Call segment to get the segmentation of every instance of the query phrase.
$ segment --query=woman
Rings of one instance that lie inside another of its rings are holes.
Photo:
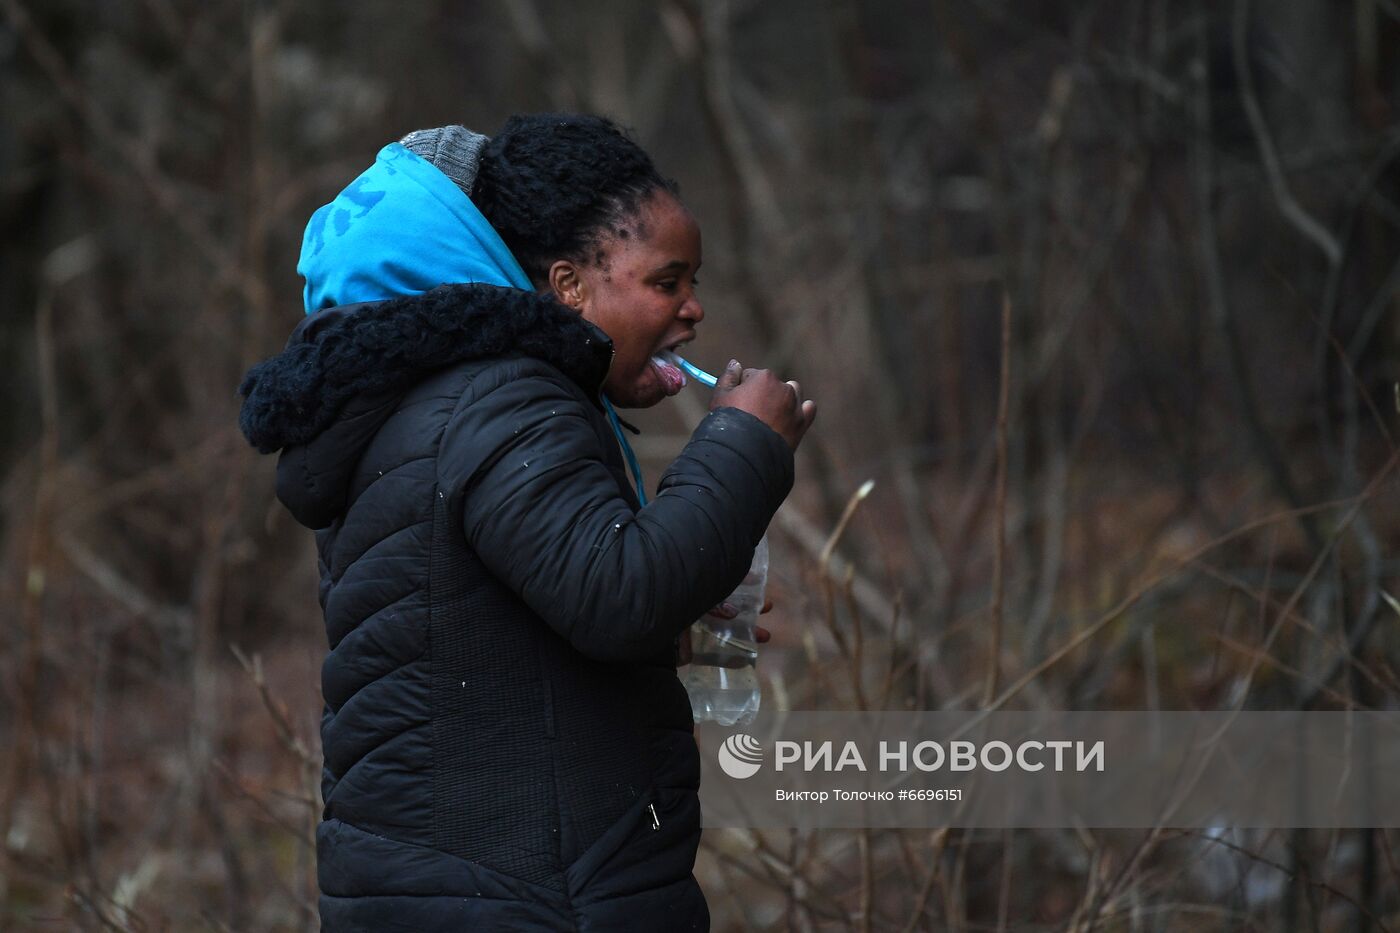
[[[626,445],[611,405],[647,407],[678,391],[684,380],[665,354],[693,337],[705,314],[694,292],[701,240],[694,221],[644,152],[605,119],[574,115],[515,117],[490,141],[457,127],[416,133],[382,150],[375,164],[311,219],[301,258],[308,314],[282,354],[252,369],[242,385],[244,433],[261,452],[279,451],[278,496],[300,522],[316,530],[329,654],[323,668],[324,814],[318,833],[320,908],[325,930],[707,930],[709,913],[691,872],[699,839],[698,764],[688,702],[675,674],[675,643],[686,626],[740,583],[760,536],[792,484],[793,452],[816,412],[792,383],[730,363],[703,421],[648,503],[638,476],[635,493],[624,464]]]

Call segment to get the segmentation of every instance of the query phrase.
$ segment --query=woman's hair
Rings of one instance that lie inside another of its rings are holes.
[[[615,234],[657,190],[677,194],[676,182],[659,175],[649,156],[616,125],[604,117],[580,114],[537,114],[512,116],[483,149],[479,170],[470,197],[501,237],[533,281],[542,281],[551,263],[561,258],[583,263],[598,262],[600,241],[608,234]]]

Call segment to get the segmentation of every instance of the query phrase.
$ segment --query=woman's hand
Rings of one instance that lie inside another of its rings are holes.
[[[677,639],[677,652],[676,663],[678,667],[691,663],[693,655],[693,650],[691,638],[691,630],[688,626]],[[737,610],[728,603],[723,603],[705,614],[722,619],[733,619],[737,614]],[[755,626],[755,641],[759,644],[766,644],[771,638],[771,632],[760,626]],[[759,614],[767,614],[773,607],[772,599],[765,599],[765,602]]]
[[[736,407],[757,417],[780,435],[795,450],[816,416],[816,403],[812,400],[802,400],[800,386],[795,380],[783,382],[769,369],[743,369],[737,361],[731,360],[725,371],[719,378],[710,403],[711,410],[723,407]]]

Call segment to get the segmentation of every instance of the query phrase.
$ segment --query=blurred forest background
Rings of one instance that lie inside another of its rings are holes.
[[[257,458],[238,433],[236,387],[246,366],[276,351],[302,313],[295,264],[305,219],[404,132],[457,121],[490,133],[513,111],[583,109],[614,115],[679,182],[708,239],[702,293],[709,314],[691,356],[712,369],[732,356],[798,378],[822,411],[800,454],[798,487],[773,528],[775,639],[762,660],[766,702],[796,708],[1395,709],[1398,695],[1396,419],[1400,396],[1400,3],[1395,0],[925,0],[609,0],[425,0],[413,3],[292,3],[285,0],[0,0],[0,412],[0,929],[315,930],[314,850],[321,631],[312,540],[274,501],[271,458]],[[1397,831],[1158,831],[707,833],[697,870],[721,930],[1379,930],[1400,928]],[[653,482],[704,407],[703,391],[638,415]],[[876,486],[835,535],[853,491],[872,478]]]

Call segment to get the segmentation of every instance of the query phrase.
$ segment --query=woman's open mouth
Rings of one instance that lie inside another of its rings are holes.
[[[678,343],[653,355],[649,361],[658,374],[667,396],[673,396],[686,386],[687,378],[676,360],[674,351],[688,341],[679,341]]]

